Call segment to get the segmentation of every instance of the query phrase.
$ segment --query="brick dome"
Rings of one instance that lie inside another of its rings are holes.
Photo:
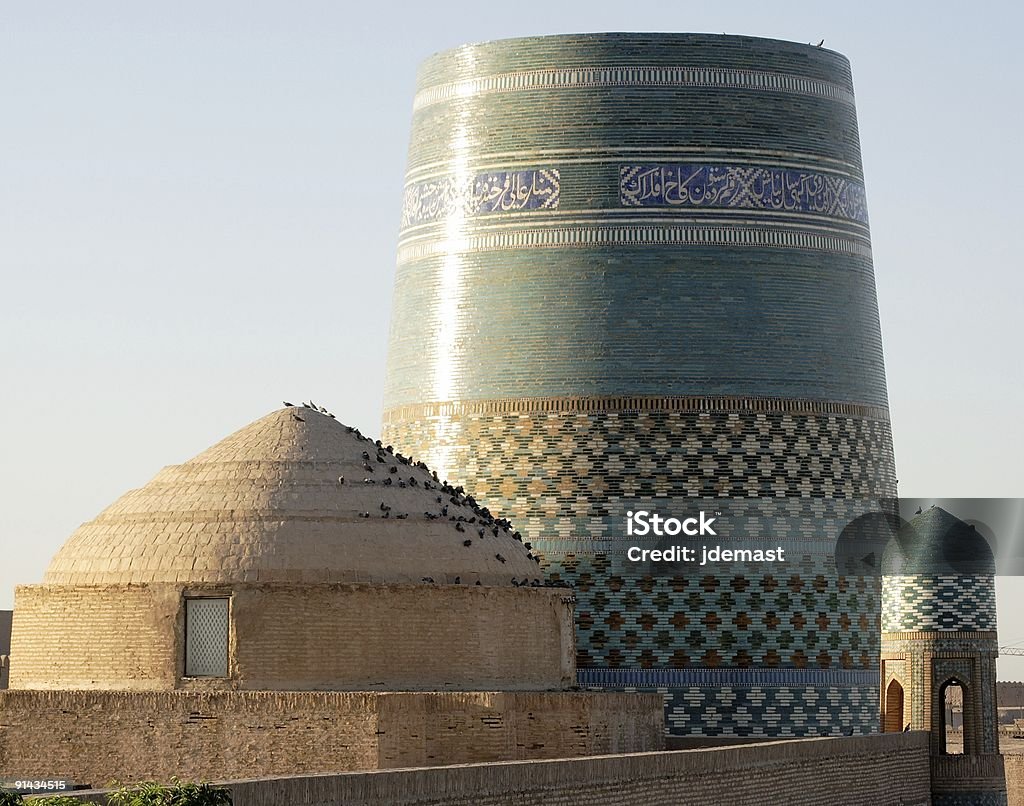
[[[168,582],[304,582],[447,583],[503,585],[542,578],[541,570],[504,522],[496,522],[467,495],[442,486],[425,466],[399,457],[327,415],[303,406],[278,410],[236,432],[184,464],[167,467],[142,488],[128,492],[70,537],[51,563],[44,580],[51,584],[115,584]]]

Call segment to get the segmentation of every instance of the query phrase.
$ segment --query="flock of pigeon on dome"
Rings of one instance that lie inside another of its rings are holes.
[[[502,533],[522,543],[528,558],[539,564],[541,557],[533,552],[531,543],[523,542],[521,533],[513,530],[511,522],[507,519],[493,516],[487,507],[481,505],[461,486],[455,486],[439,479],[436,471],[432,471],[425,463],[395,452],[392,445],[384,445],[380,439],[374,440],[363,435],[357,427],[344,426],[348,432],[369,443],[375,448],[375,457],[367,450],[362,453],[364,471],[371,474],[376,473],[373,461],[388,466],[388,474],[380,483],[384,486],[396,485],[402,488],[422,486],[427,491],[436,490],[442,494],[436,496],[436,502],[442,505],[438,512],[423,511],[423,515],[430,521],[447,518],[458,533],[469,534],[467,529],[474,530],[478,539],[484,539],[489,531],[496,537]],[[511,584],[517,587],[571,587],[568,583],[560,580],[513,578]],[[398,478],[398,464],[418,469],[430,474],[433,481],[420,482],[412,475],[407,480]],[[299,406],[284,400],[284,407],[298,408],[335,419],[334,414],[311,400]],[[391,506],[381,501],[380,518],[391,519]],[[471,517],[449,512],[450,505],[473,513]],[[378,483],[376,479],[368,476],[362,479],[362,484],[371,485]],[[408,519],[408,513],[396,513],[393,517],[399,520]],[[473,537],[467,537],[462,543],[467,548],[473,545]],[[494,557],[503,564],[508,560],[497,552]],[[293,420],[306,422],[298,413],[292,412]],[[424,577],[421,582],[433,585],[434,578]],[[371,512],[361,512],[360,517],[366,519],[372,518]],[[339,476],[338,484],[346,484],[345,476]],[[456,577],[453,584],[461,584],[460,578]],[[394,460],[397,464],[388,464]],[[479,580],[474,584],[481,585]]]

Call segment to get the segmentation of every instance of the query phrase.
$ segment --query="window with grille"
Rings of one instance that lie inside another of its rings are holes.
[[[228,667],[229,600],[225,598],[197,598],[185,600],[185,677],[228,677]]]

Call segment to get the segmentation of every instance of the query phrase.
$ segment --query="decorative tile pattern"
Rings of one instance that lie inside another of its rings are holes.
[[[858,419],[889,421],[889,410],[883,407],[821,400],[798,400],[783,398],[760,397],[658,396],[631,395],[621,396],[555,397],[510,398],[506,399],[432,402],[392,408],[384,412],[384,426],[412,420],[424,421],[438,417],[452,417],[567,413],[600,415],[681,412],[733,412],[757,416],[762,413],[833,415]]]
[[[578,409],[562,412],[510,401],[493,401],[488,404],[428,404],[385,412],[384,438],[468,487],[479,498],[511,511],[519,529],[534,523],[550,536],[605,534],[603,526],[577,519],[608,516],[615,501],[624,498],[690,498],[703,496],[724,498],[808,496],[878,499],[896,494],[888,419],[807,413],[796,401],[787,410],[752,411],[638,408],[615,411]],[[538,509],[527,509],[527,501],[538,501]]]
[[[995,594],[991,576],[981,576],[949,574],[939,575],[886,576],[883,584],[882,617],[883,632],[936,631],[987,631],[996,629],[996,611]]]
[[[877,686],[878,680],[876,670],[841,670],[757,668],[694,668],[676,669],[670,668],[638,669],[596,668],[590,667],[579,671],[577,681],[581,687],[649,689],[654,688],[710,688],[733,687],[784,688],[817,687],[835,685]]]
[[[713,735],[763,735],[753,729],[788,731],[777,735],[812,735],[850,729],[862,733],[877,728],[879,578],[838,576],[833,558],[838,534],[865,509],[865,499],[894,494],[888,419],[810,411],[814,406],[774,401],[768,411],[724,410],[686,400],[659,411],[655,402],[635,398],[615,412],[586,401],[552,403],[497,401],[402,408],[386,414],[385,438],[440,467],[498,512],[510,515],[543,558],[548,577],[572,583],[577,596],[578,665],[581,685],[667,690],[672,731]],[[728,497],[762,515],[767,533],[783,524],[803,551],[784,572],[774,576],[758,566],[695,576],[642,576],[624,571],[608,539],[622,533],[624,510],[636,501],[650,502],[656,512],[695,507]],[[704,686],[752,693],[757,709],[706,711]],[[807,711],[801,704],[806,689],[843,692]],[[826,703],[834,719],[818,722]]]
[[[703,66],[642,66],[626,65],[595,68],[582,65],[576,68],[536,70],[504,73],[458,82],[452,82],[419,90],[414,98],[413,111],[419,111],[432,105],[468,97],[488,94],[558,89],[605,87],[669,87],[732,88],[768,92],[810,95],[852,105],[855,98],[850,90],[836,83],[783,73],[759,70],[716,69]]]
[[[773,167],[678,164],[626,165],[620,167],[620,203],[626,207],[731,208],[810,213],[849,219],[867,224],[867,208],[863,185],[840,176],[816,172]]]
[[[669,732],[676,735],[723,736],[808,737],[871,734],[878,731],[878,705],[879,691],[876,674],[875,683],[867,685],[764,687],[723,686],[719,688],[689,687],[662,691],[666,700],[666,721]]]
[[[456,238],[439,238],[404,241],[398,251],[397,263],[401,265],[453,252],[465,253],[530,249],[572,248],[599,246],[638,246],[651,245],[677,247],[714,245],[749,248],[796,249],[826,252],[870,258],[870,246],[866,239],[848,236],[842,233],[833,233],[730,224],[721,226],[694,225],[688,226],[549,226],[488,233],[459,234]]]
[[[452,216],[473,216],[491,213],[504,213],[534,210],[550,210],[558,207],[560,192],[559,170],[552,168],[493,171],[479,174],[463,181],[450,176],[414,183],[406,188],[403,199],[401,225],[403,229],[440,220]]]

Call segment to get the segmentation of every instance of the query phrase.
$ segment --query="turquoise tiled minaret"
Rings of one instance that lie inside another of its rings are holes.
[[[699,34],[587,34],[507,40],[462,47],[428,58],[419,72],[403,207],[385,396],[384,435],[397,448],[424,459],[518,526],[542,554],[549,574],[576,587],[579,681],[583,685],[660,690],[665,695],[669,730],[680,736],[796,736],[872,732],[879,729],[879,580],[870,568],[837,571],[833,545],[846,524],[897,492],[852,79],[846,58],[822,48],[772,40]],[[786,565],[631,574],[623,570],[621,544],[625,512],[640,506],[670,514],[720,506],[726,500],[791,536],[794,548]]]
[[[930,732],[932,806],[1004,806],[1007,802],[1004,763],[1000,754],[996,694],[996,663],[998,648],[996,626],[995,563],[989,542],[976,528],[939,507],[930,507],[902,526],[886,549],[883,562],[882,661],[881,717],[884,731],[925,730]],[[958,688],[962,716],[960,748],[948,747],[946,691],[950,686]]]

